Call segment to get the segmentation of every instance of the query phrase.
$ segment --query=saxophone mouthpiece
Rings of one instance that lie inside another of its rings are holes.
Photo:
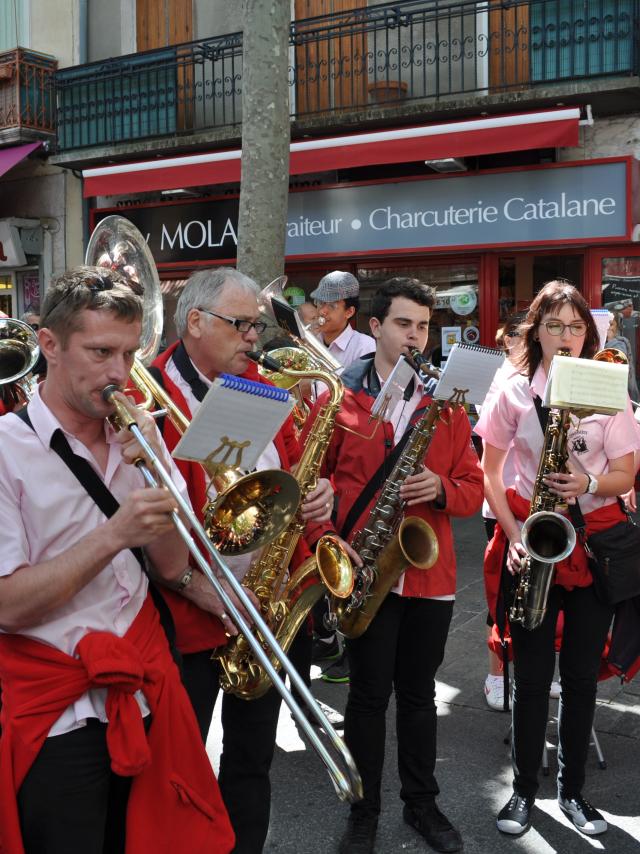
[[[246,355],[253,361],[270,371],[275,372],[281,372],[282,366],[280,362],[268,355],[263,351],[249,351]]]

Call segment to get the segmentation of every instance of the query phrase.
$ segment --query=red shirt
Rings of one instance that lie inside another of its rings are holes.
[[[0,636],[0,678],[3,690],[1,715],[0,764],[0,850],[5,854],[24,854],[15,795],[42,746],[52,724],[65,708],[90,688],[107,687],[107,743],[114,773],[133,777],[127,812],[126,854],[150,851],[176,854],[203,851],[226,854],[234,847],[234,835],[211,766],[202,744],[195,716],[173,661],[153,603],[148,597],[135,620],[123,638],[104,632],[90,632],[81,639],[72,657],[43,643],[18,635]],[[132,694],[142,689],[151,710],[152,723],[146,734],[141,713]]]

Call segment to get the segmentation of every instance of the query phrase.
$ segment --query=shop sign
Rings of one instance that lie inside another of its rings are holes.
[[[593,240],[628,239],[628,160],[611,160],[549,168],[458,176],[450,178],[352,186],[292,193],[289,197],[286,256],[312,256],[406,250],[430,250],[450,247],[543,244],[561,241],[578,243]],[[237,242],[238,198],[120,210],[146,235],[157,264],[212,261],[235,258]],[[100,211],[96,221],[112,211]]]
[[[18,267],[26,265],[26,259],[20,238],[18,228],[6,221],[0,220],[0,267]]]

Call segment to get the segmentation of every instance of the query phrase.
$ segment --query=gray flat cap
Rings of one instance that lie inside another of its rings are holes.
[[[356,277],[349,272],[341,271],[332,271],[324,276],[320,281],[318,286],[310,295],[312,299],[321,302],[334,302],[359,296],[359,283]]]

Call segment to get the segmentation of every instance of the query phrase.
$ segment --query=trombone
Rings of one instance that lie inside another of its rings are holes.
[[[268,648],[287,674],[309,710],[325,732],[344,764],[343,770],[314,731],[304,712],[284,683],[259,640],[254,637],[251,629],[211,568],[178,512],[173,510],[172,519],[194,560],[212,585],[268,675],[290,710],[297,723],[303,730],[326,767],[340,799],[354,802],[362,798],[362,781],[349,750],[321,711],[310,691],[285,654],[263,618],[208,538],[206,532],[174,483],[168,471],[148,443],[127,407],[115,395],[121,389],[111,384],[102,391],[103,399],[114,406],[116,422],[121,429],[127,429],[134,435],[148,459],[152,461],[157,477],[172,495],[201,545],[225,578],[250,616]],[[141,456],[136,463],[149,487],[157,487],[159,482]]]

